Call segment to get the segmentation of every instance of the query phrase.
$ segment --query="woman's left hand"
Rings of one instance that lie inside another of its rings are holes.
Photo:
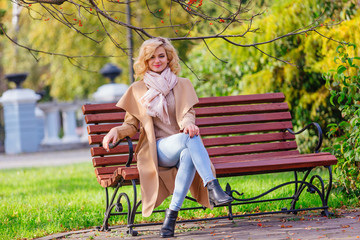
[[[184,132],[185,134],[189,134],[190,137],[194,137],[195,135],[199,135],[199,130],[198,126],[195,125],[195,124],[191,124],[189,125],[184,128]]]

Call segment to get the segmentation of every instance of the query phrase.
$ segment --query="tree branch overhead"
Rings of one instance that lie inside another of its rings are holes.
[[[81,27],[90,16],[97,16],[98,20],[97,25],[105,32],[107,37],[113,42],[115,46],[127,54],[126,49],[114,36],[120,34],[125,35],[127,29],[131,29],[140,40],[151,38],[161,35],[168,38],[173,41],[196,41],[200,40],[204,42],[209,52],[213,55],[214,54],[204,40],[215,39],[221,39],[234,46],[241,47],[255,48],[264,55],[291,65],[291,63],[271,55],[259,49],[258,46],[275,42],[281,39],[297,35],[303,35],[311,32],[322,37],[327,37],[316,30],[321,26],[317,21],[309,25],[297,30],[283,34],[268,40],[250,43],[244,40],[249,33],[256,33],[261,27],[254,27],[254,21],[259,17],[263,15],[265,11],[260,11],[257,13],[250,13],[252,1],[248,1],[244,5],[241,0],[237,1],[231,1],[215,0],[211,1],[195,0],[170,0],[170,6],[166,6],[169,13],[165,14],[166,9],[160,7],[169,3],[160,1],[153,3],[145,1],[143,8],[130,17],[134,19],[139,18],[144,18],[144,14],[152,18],[152,21],[143,22],[133,21],[135,24],[126,23],[126,12],[123,8],[128,4],[134,8],[136,8],[141,4],[137,1],[129,1],[111,0],[105,1],[87,0],[11,0],[30,9],[32,4],[40,4],[44,10],[48,12],[52,18],[58,21],[88,38],[100,44],[102,40],[98,40],[93,36],[93,32],[87,32]],[[77,27],[69,20],[70,16],[77,16],[82,20]],[[63,5],[66,1],[67,11],[73,7],[73,12],[67,12],[58,9],[53,5]],[[105,22],[113,26],[119,26],[109,30]]]

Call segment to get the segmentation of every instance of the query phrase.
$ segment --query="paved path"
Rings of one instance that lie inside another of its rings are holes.
[[[175,239],[194,239],[198,240],[221,239],[256,239],[260,240],[287,239],[301,240],[308,239],[360,239],[360,208],[353,210],[337,210],[336,217],[330,219],[316,214],[312,215],[308,213],[303,215],[293,215],[279,214],[268,216],[244,218],[231,221],[226,219],[217,221],[202,222],[194,223],[178,224],[176,230]],[[130,236],[126,234],[126,229],[122,227],[114,227],[111,232],[99,232],[94,229],[57,234],[41,238],[39,240],[61,239],[94,240],[112,240],[125,239],[129,240],[152,239],[162,239],[158,237],[160,225],[155,226],[145,227],[138,227],[139,235],[135,237]]]
[[[3,153],[0,154],[0,169],[18,168],[31,167],[52,166],[56,166],[69,164],[82,162],[91,161],[91,157],[89,148],[82,148],[74,150],[67,150],[47,152],[41,152],[11,155],[7,155]]]

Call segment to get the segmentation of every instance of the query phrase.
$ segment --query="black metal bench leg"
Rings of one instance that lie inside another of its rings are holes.
[[[332,170],[331,166],[328,166],[327,169],[328,169],[329,177],[329,181],[327,190],[325,194],[324,203],[322,203],[326,206],[328,206],[328,201],[330,194],[330,192],[332,188]],[[323,217],[324,216],[328,217],[332,215],[334,215],[328,211],[328,208],[326,208],[326,209],[321,213]]]
[[[134,230],[134,222],[137,209],[141,202],[137,203],[137,193],[136,184],[135,180],[131,180],[133,188],[134,197],[133,198],[133,205],[130,211],[130,205],[129,207],[130,213],[129,211],[128,218],[128,229],[127,233],[133,236],[137,236],[138,234],[138,232]]]
[[[109,197],[108,188],[105,188],[106,196],[106,208],[104,216],[103,224],[101,228],[100,227],[100,231],[110,231],[109,227],[108,226],[108,221],[111,214],[112,207],[109,206],[112,206],[118,190],[121,185],[120,183],[119,183],[114,191],[113,195],[112,196],[110,203],[109,201]]]
[[[308,183],[306,180],[311,170],[308,170],[308,171],[305,175],[302,181],[298,181],[296,176],[295,181],[295,187],[296,191],[293,197],[293,199],[291,203],[291,209],[289,210],[295,210],[296,208],[295,209],[296,204],[299,199],[299,197],[305,188],[307,188],[307,191],[311,193],[317,193],[319,196],[322,202],[322,207],[321,207],[323,210],[321,214],[328,217],[331,215],[328,210],[328,200],[332,186],[332,173],[331,166],[327,167],[329,174],[329,183],[327,189],[325,189],[325,185],[323,179],[318,175],[313,175],[309,181]],[[313,183],[316,178],[320,183],[321,188],[316,187]],[[298,188],[298,183],[300,183],[300,185]],[[292,212],[296,214],[296,211]]]
[[[295,192],[293,196],[293,199],[291,203],[290,210],[292,210],[296,209],[296,204],[299,199],[299,197],[303,191],[306,187],[306,184],[302,183],[305,182],[311,171],[311,169],[306,171],[304,178],[303,176],[302,182],[301,180],[299,183],[297,173],[298,172],[294,171],[295,179]],[[295,211],[292,213],[297,214],[297,212]],[[299,184],[300,182],[300,186]]]
[[[113,210],[118,213],[123,211],[124,209],[121,202],[122,198],[126,198],[125,199],[127,203],[127,213],[125,213],[127,216],[127,221],[129,229],[129,233],[135,236],[136,232],[134,231],[133,230],[134,217],[135,213],[134,211],[134,207],[136,204],[136,185],[135,181],[133,181],[134,191],[134,201],[135,201],[133,206],[132,208],[131,203],[128,195],[127,194],[123,192],[118,195],[116,202],[114,202],[115,199],[118,193],[119,188],[122,186],[122,182],[119,182],[112,195],[110,202],[108,200],[108,190],[106,187],[106,204],[107,208],[106,209],[102,227],[101,226],[100,231],[110,231],[108,224],[108,222],[109,218],[113,215],[119,215],[117,214],[112,213]]]
[[[228,205],[228,212],[229,220],[233,220],[232,204],[231,201]],[[226,188],[226,189],[225,193],[232,197],[232,191],[231,187],[229,183],[227,183]]]

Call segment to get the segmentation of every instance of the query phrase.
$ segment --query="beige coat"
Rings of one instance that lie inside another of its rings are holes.
[[[153,210],[163,202],[163,200],[173,193],[174,188],[175,178],[177,171],[176,167],[170,168],[159,167],[157,158],[156,141],[152,117],[146,114],[146,109],[139,103],[139,99],[146,93],[147,88],[143,81],[137,81],[131,85],[127,91],[116,105],[127,112],[122,126],[117,127],[118,137],[123,138],[126,136],[134,136],[140,124],[140,136],[138,144],[135,151],[135,155],[137,160],[137,167],[139,171],[142,200],[142,213],[144,217],[150,216]],[[178,82],[173,89],[176,107],[176,119],[181,129],[187,123],[183,123],[183,117],[198,101],[196,93],[190,81],[184,78],[178,78]],[[196,174],[190,189],[192,195],[202,206],[210,207],[207,190],[203,185],[201,178]],[[215,171],[213,165],[211,166],[215,177]]]

